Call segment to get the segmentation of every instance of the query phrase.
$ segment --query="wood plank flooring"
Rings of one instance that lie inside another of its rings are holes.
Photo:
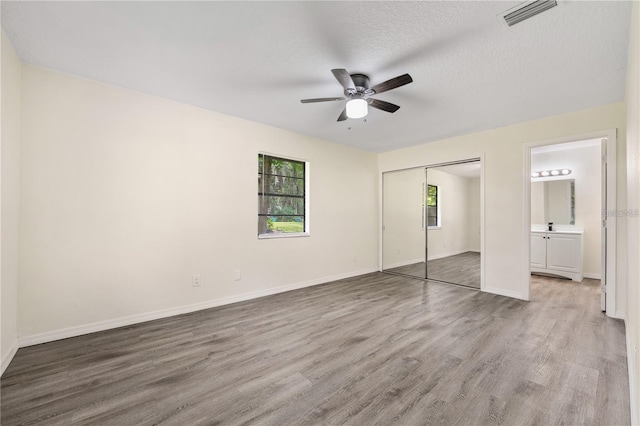
[[[376,273],[185,315],[21,349],[2,377],[0,414],[2,426],[23,424],[168,425],[217,424],[301,425],[446,424],[475,425],[578,424],[623,425],[630,423],[624,323],[605,317],[599,310],[598,283],[589,279],[581,283],[534,276],[531,303],[453,286]]]
[[[481,286],[481,279],[480,252],[466,252],[460,254],[432,260],[428,261],[427,266],[427,278],[434,280],[442,281],[479,289]],[[425,262],[420,262],[395,268],[388,269],[388,272],[398,273],[414,277],[425,278]]]

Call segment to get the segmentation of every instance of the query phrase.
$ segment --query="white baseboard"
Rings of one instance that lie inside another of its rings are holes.
[[[19,347],[18,345],[18,341],[16,341],[11,348],[0,360],[0,376],[2,375],[14,357]]]
[[[485,287],[484,290],[485,292],[503,296],[519,299],[524,300],[526,300],[521,293],[520,293],[513,291],[507,290],[491,287]]]
[[[102,321],[26,336],[19,338],[19,347],[25,347],[101,331],[183,314],[234,303],[312,286],[374,272],[377,272],[377,268],[369,268],[359,271],[335,275],[307,281],[280,286],[237,295],[220,298],[194,304],[160,310]]]
[[[639,425],[638,410],[638,401],[636,395],[637,389],[635,389],[635,384],[634,379],[637,368],[635,364],[635,359],[629,328],[625,320],[625,331],[626,337],[627,357],[628,371],[629,389],[630,407],[631,425]]]
[[[584,278],[595,279],[601,280],[601,274],[591,273],[584,272],[583,275]]]

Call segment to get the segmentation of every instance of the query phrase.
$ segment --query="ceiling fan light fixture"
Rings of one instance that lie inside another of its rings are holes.
[[[365,117],[368,113],[368,102],[364,99],[350,99],[346,104],[346,114],[348,118],[356,119]]]

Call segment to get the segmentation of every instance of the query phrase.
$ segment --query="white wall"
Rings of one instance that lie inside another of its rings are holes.
[[[429,185],[438,185],[441,219],[441,227],[437,229],[432,228],[427,231],[428,255],[429,260],[445,257],[469,251],[469,194],[468,179],[431,167],[427,172],[427,180]]]
[[[572,173],[568,178],[575,180],[575,215],[576,221],[575,226],[584,228],[584,247],[583,258],[584,274],[597,278],[601,275],[601,220],[602,216],[601,199],[601,149],[598,145],[579,148],[532,154],[531,165],[531,170],[546,170],[566,168],[571,169]],[[532,224],[544,224],[545,222],[533,222],[533,203],[532,205]]]
[[[425,182],[425,168],[419,168],[388,173],[383,176],[383,217],[384,222],[383,241],[383,269],[388,269],[425,261],[425,231],[423,224],[422,202],[423,198],[423,186]]]
[[[539,141],[615,128],[622,130],[618,134],[618,193],[624,193],[626,185],[623,178],[625,171],[624,162],[625,140],[625,103],[617,103],[486,131],[429,143],[405,149],[379,154],[379,172],[453,161],[484,156],[485,243],[485,280],[487,291],[510,296],[524,298],[529,278],[523,262],[527,242],[524,238],[524,230],[530,226],[523,211],[524,143]],[[626,302],[626,292],[622,283],[617,290],[617,307]],[[618,276],[627,268],[623,258],[620,254],[616,270]],[[618,244],[624,244],[625,226],[618,224]],[[620,245],[617,253],[623,253],[624,246]]]
[[[0,348],[0,374],[4,371],[17,349],[18,326],[17,321],[18,287],[19,201],[20,125],[20,110],[21,64],[7,37],[2,31],[1,38],[1,133],[0,153],[1,161],[1,200],[1,221],[0,225],[1,245],[0,249],[1,257],[1,284],[0,289],[1,311],[0,327],[1,331]]]
[[[31,343],[153,317],[153,313],[161,315],[267,293],[285,285],[292,287],[377,270],[377,155],[221,114],[23,64],[20,261],[19,328],[21,339]],[[310,161],[310,237],[257,240],[257,154],[261,151]],[[192,287],[192,274],[202,275],[202,287]],[[242,281],[234,281],[234,270],[242,270]]]
[[[637,213],[640,208],[640,66],[639,62],[640,54],[640,5],[634,1],[632,10],[628,56],[626,94],[627,111],[626,115],[627,125],[626,135],[627,141],[627,214],[621,218],[627,222],[628,237],[626,249],[628,253],[628,297],[626,308],[627,347],[631,388],[631,396],[632,424],[638,424],[640,420],[640,372],[638,368],[640,364],[637,348],[640,344],[640,277],[640,225]]]

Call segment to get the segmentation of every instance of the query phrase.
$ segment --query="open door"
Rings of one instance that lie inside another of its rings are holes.
[[[607,252],[607,181],[607,139],[602,139],[601,142],[602,165],[601,174],[601,210],[602,214],[601,235],[601,310],[606,313],[606,304]]]

